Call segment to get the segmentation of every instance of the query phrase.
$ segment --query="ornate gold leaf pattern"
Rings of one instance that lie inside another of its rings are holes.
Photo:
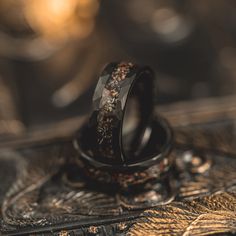
[[[132,226],[126,236],[166,235],[164,236],[173,235],[182,235],[186,236],[191,235],[198,235],[198,236],[229,232],[236,232],[236,194],[229,192],[221,192],[223,193],[218,193],[208,196],[190,201],[179,202],[175,202],[165,206],[157,207],[153,209],[144,211],[139,221]]]
[[[88,226],[93,226],[95,223],[88,223],[90,219],[94,220],[98,215],[109,220],[116,216],[120,216],[116,223],[108,223],[98,226],[98,235],[117,235],[118,230],[124,233],[128,230],[127,235],[133,236],[138,235],[146,236],[147,235],[205,235],[221,233],[236,232],[236,161],[232,155],[205,151],[202,155],[213,162],[211,166],[207,171],[200,173],[192,172],[189,168],[179,173],[178,190],[175,201],[166,205],[158,206],[152,208],[150,202],[145,211],[136,211],[132,210],[130,202],[126,203],[118,194],[107,193],[95,188],[87,187],[83,181],[78,179],[75,186],[64,185],[58,172],[63,161],[59,158],[62,146],[48,146],[48,148],[27,150],[20,153],[22,158],[15,158],[18,160],[23,159],[23,164],[21,165],[17,179],[9,189],[2,205],[2,213],[4,226],[8,230],[30,226],[35,226],[45,227],[48,225],[59,225],[62,223],[85,221]],[[225,151],[230,152],[234,151],[234,145],[224,145],[223,141],[217,138],[211,139],[210,133],[202,135],[195,128],[195,132],[191,130],[181,133],[186,137],[186,141],[180,143],[180,137],[177,132],[177,141],[181,144],[191,143],[192,142],[193,146],[203,147],[211,147],[209,143],[214,141],[214,145],[218,148],[218,142],[220,142]],[[173,152],[181,158],[184,151],[178,147]],[[116,229],[120,222],[125,223],[128,227],[124,229]],[[66,150],[61,155],[74,156],[73,152]],[[135,216],[132,220],[124,215]],[[190,143],[189,139],[190,135],[194,134]],[[150,193],[145,199],[150,200]],[[138,201],[135,205],[141,205]],[[229,139],[225,139],[226,144]]]

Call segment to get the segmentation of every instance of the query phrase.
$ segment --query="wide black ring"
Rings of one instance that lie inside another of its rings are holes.
[[[140,147],[143,135],[147,126],[150,125],[151,118],[153,114],[153,106],[154,91],[153,87],[154,75],[151,69],[147,67],[142,67],[129,63],[111,63],[105,67],[99,79],[93,98],[93,111],[83,138],[87,139],[91,148],[90,152],[94,156],[96,156],[96,160],[106,163],[117,164],[123,164],[135,159],[136,154],[140,151]],[[126,112],[130,109],[134,109],[134,107],[127,108],[127,104],[131,101],[132,98],[137,106],[135,109],[138,119],[137,125],[133,131],[131,140],[127,146],[128,139],[124,141],[125,137],[123,133],[123,122]]]

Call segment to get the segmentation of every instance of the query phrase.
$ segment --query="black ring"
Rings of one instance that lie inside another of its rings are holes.
[[[99,79],[93,98],[93,111],[86,132],[84,132],[84,138],[88,140],[91,148],[90,152],[98,160],[105,163],[118,164],[126,163],[134,159],[136,154],[140,151],[141,140],[146,128],[150,123],[151,118],[153,114],[153,100],[154,96],[153,91],[153,87],[154,75],[151,69],[147,67],[140,67],[131,63],[111,63],[105,67]],[[123,134],[123,121],[127,108],[128,101],[131,101],[132,97],[138,106],[135,111],[139,113],[138,117],[139,121],[132,133],[132,138],[127,146],[128,140],[122,141],[125,137]]]

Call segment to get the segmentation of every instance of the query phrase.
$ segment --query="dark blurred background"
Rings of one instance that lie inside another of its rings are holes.
[[[14,0],[0,0],[0,137],[4,139],[37,129],[42,129],[58,122],[90,113],[91,98],[99,73],[104,65],[111,61],[130,60],[136,63],[150,65],[156,72],[157,103],[162,105],[182,101],[190,101],[198,99],[233,96],[236,91],[236,0],[230,0],[129,0],[125,1],[115,0]]]

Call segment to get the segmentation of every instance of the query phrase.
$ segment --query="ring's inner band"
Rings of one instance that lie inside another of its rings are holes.
[[[128,102],[127,103],[123,120],[122,137],[123,144],[123,148],[124,152],[129,152],[131,148],[132,144],[131,144],[134,137],[135,129],[137,128],[140,121],[140,114],[138,110],[139,109],[139,105],[136,97],[130,97]]]
[[[143,138],[146,130],[150,128],[150,119],[153,113],[153,81],[152,83],[153,78],[151,76],[150,71],[144,71],[137,75],[137,77],[133,83],[133,85],[130,89],[130,92],[127,98],[126,106],[125,107],[123,120],[122,127],[122,150],[127,160],[131,160],[136,158],[141,151],[145,145],[145,141],[149,140]]]

